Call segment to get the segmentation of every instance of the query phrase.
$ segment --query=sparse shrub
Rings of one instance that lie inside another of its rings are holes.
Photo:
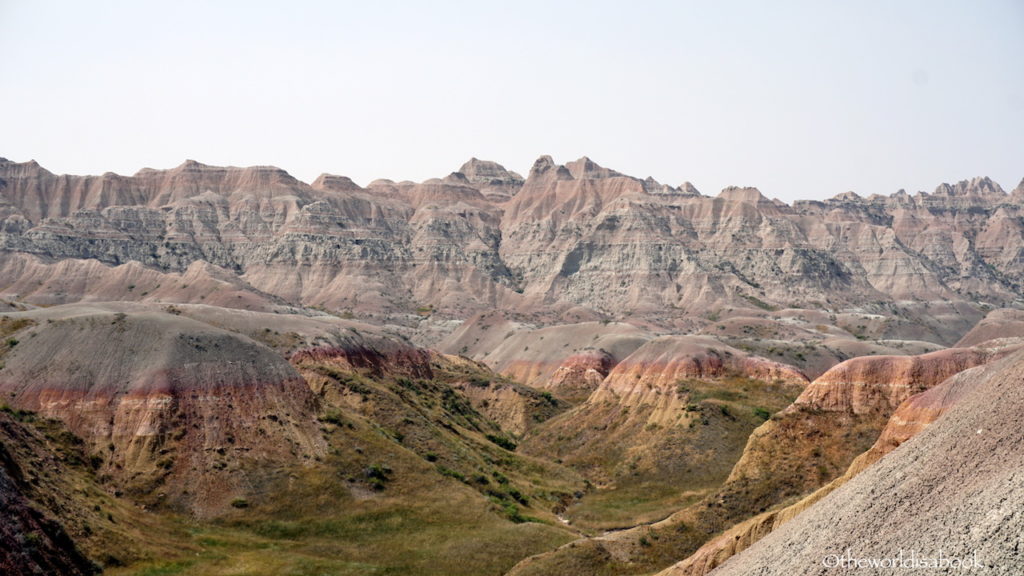
[[[528,505],[528,500],[526,496],[521,493],[518,489],[513,487],[509,487],[506,492],[516,501],[523,505]]]
[[[754,410],[754,415],[758,418],[762,420],[768,420],[771,416],[771,412],[763,407],[756,407]]]
[[[442,465],[437,465],[437,471],[444,476],[448,477],[453,478],[462,482],[466,482],[466,477],[461,473],[455,470],[450,469]]]
[[[518,445],[512,440],[505,436],[494,434],[487,434],[486,438],[493,443],[504,449],[511,451],[515,451]]]
[[[392,471],[387,465],[375,464],[364,470],[364,474],[371,488],[378,491],[383,490],[390,479]]]
[[[231,506],[237,509],[243,509],[249,507],[248,501],[244,498],[234,498],[230,503]]]

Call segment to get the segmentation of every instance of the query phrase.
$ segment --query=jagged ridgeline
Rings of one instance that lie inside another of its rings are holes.
[[[715,197],[703,196],[689,183],[674,187],[623,175],[584,158],[561,166],[542,156],[525,179],[495,163],[473,159],[448,176],[419,183],[377,180],[363,187],[342,176],[323,175],[308,185],[273,167],[222,168],[189,161],[171,170],[144,169],[133,176],[56,176],[34,162],[0,162],[0,292],[44,305],[90,299],[203,301],[232,307],[263,309],[286,303],[390,317],[461,319],[495,307],[539,318],[638,318],[683,328],[693,328],[694,319],[740,307],[764,311],[788,309],[854,309],[910,321],[911,327],[891,326],[892,337],[926,339],[950,345],[982,316],[972,305],[1005,306],[1021,297],[1024,186],[1008,194],[986,177],[938,187],[933,193],[860,196],[847,192],[825,201],[782,202],[766,199],[754,188],[728,188]],[[434,323],[423,334],[447,331]]]

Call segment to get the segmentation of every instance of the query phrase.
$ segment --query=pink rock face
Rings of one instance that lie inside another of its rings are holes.
[[[802,385],[807,383],[807,379],[797,368],[765,359],[751,356],[709,337],[695,336],[669,336],[655,339],[645,344],[621,362],[610,372],[601,390],[618,395],[625,396],[653,389],[670,389],[681,380],[689,378],[710,378],[733,375],[764,380],[781,380],[791,384]]]
[[[919,433],[936,420],[969,393],[985,370],[982,365],[962,371],[947,379],[940,384],[920,393],[913,395],[902,403],[893,414],[876,442],[869,451],[857,458],[851,466],[847,475],[851,476],[859,472]]]
[[[794,407],[807,406],[820,410],[866,414],[879,412],[890,413],[902,402],[914,394],[932,387],[953,375],[969,368],[983,364],[992,358],[992,354],[983,349],[949,349],[917,356],[895,356],[861,357],[848,360],[834,367],[811,383],[794,403]]]
[[[608,353],[602,350],[589,350],[569,357],[555,370],[547,388],[557,395],[569,398],[584,398],[596,389],[604,379],[615,364],[614,358]]]

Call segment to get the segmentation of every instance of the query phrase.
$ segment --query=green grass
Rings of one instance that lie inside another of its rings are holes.
[[[550,510],[560,495],[580,488],[581,479],[566,468],[510,452],[515,443],[443,381],[446,377],[465,379],[473,372],[450,374],[438,369],[439,379],[426,380],[403,376],[382,378],[325,363],[309,363],[298,367],[306,374],[325,379],[321,420],[328,451],[315,466],[298,469],[246,499],[247,506],[236,508],[216,522],[195,524],[188,543],[196,550],[184,557],[172,557],[109,571],[112,575],[165,574],[193,574],[198,576],[360,574],[460,575],[504,573],[524,557],[553,549],[577,537],[559,523]]]
[[[585,413],[575,410],[541,428],[537,435],[523,440],[521,452],[562,459],[566,464],[575,467],[601,489],[589,491],[571,504],[563,514],[577,528],[591,532],[621,528],[659,520],[689,505],[721,484],[740,457],[750,433],[773,413],[787,406],[801,390],[797,387],[732,375],[721,378],[680,380],[673,391],[679,401],[670,412],[658,412],[650,405],[631,406],[628,411],[614,404],[589,407]]]
[[[679,487],[668,483],[645,482],[621,486],[611,490],[601,490],[588,494],[576,504],[569,507],[563,514],[574,526],[593,533],[630,527],[637,524],[653,522],[662,519],[673,512],[689,505],[701,498],[708,490],[694,491],[680,491]]]
[[[243,515],[236,520],[196,526],[191,541],[200,550],[186,558],[175,558],[107,571],[112,576],[190,574],[201,576],[254,575],[382,574],[439,575],[501,574],[523,557],[553,548],[570,540],[574,537],[556,526],[510,520],[494,513],[470,488],[446,485],[441,491],[424,478],[428,483],[396,497],[382,497],[359,502],[344,501],[335,509],[325,509],[323,517],[305,517],[287,520],[275,519],[280,510],[254,510],[248,519]]]

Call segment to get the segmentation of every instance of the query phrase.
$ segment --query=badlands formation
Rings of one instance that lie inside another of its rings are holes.
[[[584,158],[561,165],[544,155],[524,177],[493,162],[472,159],[447,176],[419,183],[378,180],[362,186],[343,176],[324,174],[308,185],[273,167],[223,168],[188,161],[174,169],[94,176],[55,175],[34,162],[0,161],[0,568],[10,574],[645,574],[830,574],[822,559],[847,550],[879,559],[898,549],[980,556],[984,573],[1015,574],[1021,571],[1021,441],[1018,420],[1024,347],[1024,183],[1010,194],[985,177],[940,186],[930,193],[859,196],[849,191],[824,201],[779,202],[752,188],[728,188],[716,196],[621,174]]]

